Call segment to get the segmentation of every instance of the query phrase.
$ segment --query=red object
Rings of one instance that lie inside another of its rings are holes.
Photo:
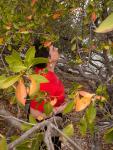
[[[41,83],[40,86],[40,91],[45,92],[46,92],[50,95],[50,99],[53,100],[55,98],[57,98],[57,102],[54,107],[58,107],[59,106],[63,103],[64,103],[65,97],[64,87],[62,82],[61,81],[54,72],[50,71],[49,71],[46,73],[40,74],[42,75],[46,78],[47,78],[49,82],[47,83]],[[30,107],[37,110],[41,112],[44,112],[44,107],[45,101],[40,102],[42,103],[37,102],[34,98],[32,101],[31,99]],[[37,75],[41,69],[37,68],[36,67],[35,71]]]
[[[93,22],[95,22],[97,18],[96,13],[94,11],[91,15],[91,18]]]

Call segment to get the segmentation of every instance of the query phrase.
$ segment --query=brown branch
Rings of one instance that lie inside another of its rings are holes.
[[[29,130],[24,133],[23,135],[13,142],[8,145],[9,150],[14,148],[15,146],[19,144],[24,140],[26,139],[34,133],[40,128],[44,128],[46,126],[50,126],[51,124],[51,128],[49,128],[48,132],[47,130],[48,133],[45,133],[48,135],[49,133],[49,138],[51,137],[51,133],[50,129],[52,128],[53,128],[65,137],[77,150],[81,150],[80,146],[78,146],[78,144],[74,141],[73,141],[68,137],[60,130],[59,131],[58,127],[56,127],[53,123],[55,118],[56,118],[58,122],[59,118],[60,120],[62,119],[58,117],[55,117],[51,118],[42,122],[37,124]],[[47,143],[50,142],[48,143],[53,142],[49,139],[49,141],[47,140],[47,136],[46,136],[45,140],[48,147],[50,148],[50,144]],[[51,143],[51,150],[53,150],[53,146]]]
[[[52,142],[50,138],[51,138],[51,128],[53,128],[61,134],[75,147],[79,150],[81,150],[79,146],[78,147],[76,146],[77,144],[71,140],[71,139],[64,135],[62,131],[61,131],[53,124],[52,123],[54,123],[54,119],[55,120],[58,122],[60,122],[62,119],[58,117],[53,117],[47,120],[44,120],[44,121],[35,125],[31,129],[27,131],[21,136],[16,140],[9,144],[8,147],[10,149],[14,148],[15,146],[19,144],[24,140],[28,138],[28,137],[34,133],[40,128],[45,128],[43,127],[48,126],[48,130],[46,131],[46,135],[45,140],[48,148],[49,146],[49,149],[51,145],[51,150],[55,150],[53,149],[53,145]],[[19,129],[21,129],[21,125],[20,121],[25,122],[16,118],[11,115],[11,113],[3,109],[0,109],[0,115],[5,118],[7,122],[8,122],[13,126]],[[31,124],[26,122],[24,123]],[[46,138],[49,137],[49,140]],[[51,127],[50,124],[52,125]]]
[[[29,130],[27,131],[16,140],[14,141],[8,145],[9,150],[14,148],[15,146],[19,144],[24,140],[28,138],[30,137],[28,136],[30,136],[38,130],[38,129],[43,128],[46,126],[47,126],[51,123],[49,122],[54,122],[54,118],[58,119],[56,120],[61,120],[61,118],[57,117],[53,117],[47,120],[45,120],[42,122],[37,124]]]
[[[27,139],[30,135],[37,131],[38,129],[43,127],[48,124],[48,121],[43,121],[45,122],[42,122],[38,124],[37,124],[29,130],[27,131],[21,136],[16,140],[8,145],[9,150],[14,148],[16,145],[20,144],[23,140]]]

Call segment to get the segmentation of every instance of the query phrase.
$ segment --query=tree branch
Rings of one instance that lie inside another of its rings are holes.
[[[56,120],[61,120],[61,118],[57,117],[53,117],[47,120],[45,120],[42,122],[37,124],[29,130],[27,131],[16,140],[9,144],[8,146],[9,150],[13,148],[17,145],[21,143],[22,141],[26,139],[38,130],[38,129],[43,128],[46,126],[47,126],[51,123],[49,122],[54,122],[54,118],[58,119]]]
[[[51,136],[52,138],[51,131],[52,129],[50,125],[48,125],[46,132],[45,130],[45,135],[44,140],[46,144],[48,150],[54,150],[53,141],[52,143]]]
[[[10,112],[5,110],[6,109],[0,109],[0,116],[4,118],[5,118],[6,121],[16,128],[21,129],[21,125],[20,121],[16,120],[15,117],[14,118]]]

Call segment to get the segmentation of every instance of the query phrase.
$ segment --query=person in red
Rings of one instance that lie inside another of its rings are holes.
[[[48,81],[47,83],[40,83],[40,91],[48,93],[49,99],[50,102],[53,107],[53,112],[55,115],[59,115],[64,108],[65,106],[65,96],[64,87],[62,82],[55,73],[54,70],[56,64],[59,58],[58,48],[54,47],[51,43],[52,42],[47,42],[43,44],[38,40],[37,39],[34,43],[35,49],[36,51],[35,56],[36,58],[41,57],[48,58],[48,60],[49,60],[47,64],[46,63],[38,64],[37,65],[33,67],[35,73],[37,74],[41,73],[40,74],[45,77]],[[44,106],[46,102],[45,99],[40,102],[37,101],[36,98],[30,100],[30,112],[34,118],[40,121],[47,118],[46,114],[44,112]],[[59,150],[61,147],[61,142],[59,139],[59,137],[52,137],[52,140],[54,144],[55,150]],[[25,105],[26,108],[27,102],[26,98],[27,93],[24,94],[26,95],[19,95],[18,101],[24,105]],[[44,71],[45,67],[46,68],[47,72]],[[25,86],[22,82],[21,84],[25,87]],[[25,91],[27,91],[26,88],[25,89]]]
[[[61,81],[55,73],[54,70],[56,64],[59,58],[58,48],[54,47],[50,42],[41,43],[40,40],[35,40],[34,44],[36,52],[35,55],[36,58],[41,57],[48,58],[48,62],[47,64],[45,63],[38,64],[33,67],[34,71],[36,74],[40,74],[45,77],[48,81],[47,83],[40,83],[40,89],[38,89],[42,92],[46,92],[49,99],[46,99],[46,98],[40,102],[39,102],[35,99],[39,97],[35,97],[35,98],[30,100],[30,110],[29,107],[29,101],[26,100],[27,96],[28,94],[29,96],[29,92],[23,92],[18,95],[18,88],[17,88],[16,92],[16,96],[18,101],[25,106],[25,111],[27,107],[27,113],[29,116],[28,109],[29,109],[31,114],[32,114],[35,119],[40,120],[46,119],[47,116],[45,115],[44,111],[44,107],[45,103],[49,100],[49,101],[53,107],[53,110],[54,114],[58,114],[65,106],[64,104],[65,100],[65,95],[63,83]],[[22,87],[25,90],[23,91],[28,91],[25,86],[23,82],[21,82],[21,87],[19,85],[19,89],[20,88]],[[44,71],[45,69],[49,71]],[[16,86],[18,87],[19,84]],[[19,90],[22,91],[22,89]]]
[[[53,110],[55,114],[57,114],[61,112],[61,110],[66,106],[64,105],[65,99],[65,95],[64,86],[62,82],[55,73],[54,70],[56,64],[59,58],[58,48],[54,47],[51,43],[51,42],[46,43],[42,44],[39,40],[36,40],[34,43],[34,44],[36,51],[35,56],[36,58],[41,57],[47,58],[49,59],[48,64],[43,63],[38,65],[34,66],[34,70],[36,74],[40,73],[42,71],[46,68],[48,71],[46,73],[42,73],[43,76],[48,79],[48,83],[40,83],[40,91],[43,92],[47,92],[50,98],[50,101],[54,108]],[[30,112],[36,119],[41,120],[45,118],[46,118],[46,116],[44,112],[44,108],[45,100],[43,100],[40,102],[39,103],[36,99],[32,99],[30,102]]]

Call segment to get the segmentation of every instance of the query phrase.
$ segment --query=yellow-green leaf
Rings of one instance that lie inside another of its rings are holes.
[[[95,122],[91,122],[93,123],[88,124],[88,127],[90,132],[92,136],[94,135],[95,127]]]
[[[26,70],[28,68],[26,66],[19,64],[21,65],[18,64],[16,65],[11,65],[9,66],[12,71],[14,72],[18,72]]]
[[[74,132],[74,128],[72,124],[67,125],[63,130],[63,132],[66,136],[70,137],[73,136]]]
[[[96,109],[93,105],[92,103],[87,110],[86,112],[86,116],[89,124],[92,124],[94,122],[96,115]]]
[[[100,33],[105,33],[109,32],[113,30],[113,13],[111,13],[100,25],[95,31],[95,32]]]
[[[44,105],[44,112],[47,114],[45,115],[49,115],[53,110],[53,109],[52,105],[48,102],[45,104]]]
[[[32,61],[35,56],[35,48],[34,47],[30,47],[27,52],[25,56],[25,64],[28,66],[32,64]]]
[[[6,62],[10,65],[15,65],[16,67],[16,64],[22,65],[22,60],[19,53],[15,50],[13,50],[12,54],[8,56],[5,57]]]
[[[87,128],[87,123],[86,118],[83,117],[80,121],[79,125],[80,131],[80,133],[84,136],[86,134]]]
[[[71,50],[74,51],[76,50],[76,43],[72,45]]]
[[[63,114],[66,114],[72,111],[75,103],[73,102],[75,101],[72,101],[68,103],[63,112]]]
[[[9,87],[13,85],[20,77],[20,75],[14,75],[16,76],[11,76],[7,78],[3,81],[1,86],[0,87],[0,88],[4,89]]]
[[[48,81],[44,76],[35,74],[32,74],[31,77],[38,83],[47,83]]]

